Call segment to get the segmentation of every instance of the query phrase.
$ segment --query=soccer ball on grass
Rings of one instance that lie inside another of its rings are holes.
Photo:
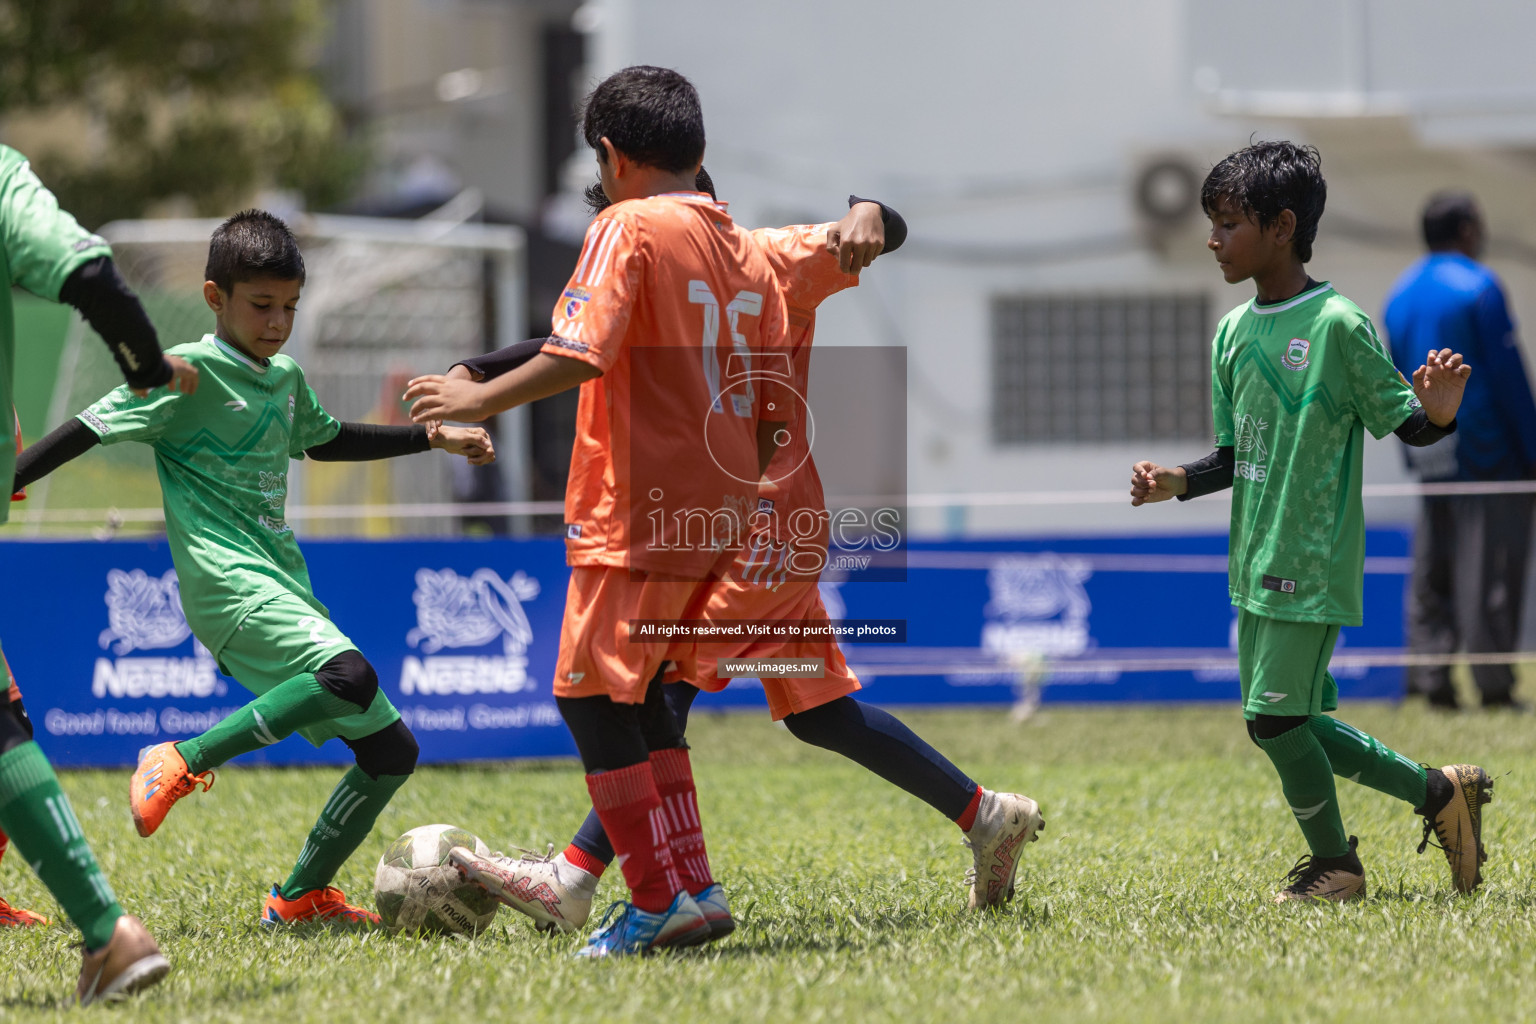
[[[436,824],[413,828],[393,842],[379,862],[375,879],[375,903],[384,925],[392,931],[424,931],[449,934],[474,934],[490,926],[494,919],[500,904],[480,886],[462,879],[448,857],[451,847],[464,846],[484,855],[491,853],[485,843],[472,833],[452,825]]]

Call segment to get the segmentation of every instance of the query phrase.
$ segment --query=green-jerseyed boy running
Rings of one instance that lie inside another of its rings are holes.
[[[255,209],[233,216],[216,230],[211,241],[203,295],[216,316],[215,333],[171,350],[201,372],[201,385],[193,396],[158,389],[142,399],[120,387],[24,453],[18,464],[17,485],[32,481],[99,443],[143,442],[154,446],[172,554],[188,624],[226,673],[260,696],[206,732],[178,743],[162,743],[142,751],[129,788],[133,817],[142,837],[155,832],[176,800],[212,783],[211,768],[298,732],[316,746],[339,736],[357,758],[323,809],[286,882],[271,888],[260,918],[268,926],[318,919],[376,924],[378,916],[346,902],[342,892],[329,884],[415,766],[418,745],[377,682],[373,669],[313,595],[305,562],[284,516],[289,459],[358,460],[385,458],[438,447],[483,464],[495,458],[489,438],[482,428],[382,426],[337,422],[320,404],[296,362],[278,353],[289,336],[306,271],[296,240],[281,220]]]
[[[1493,786],[1483,769],[1469,764],[1424,767],[1326,713],[1337,708],[1337,685],[1327,669],[1341,626],[1361,623],[1364,545],[1361,487],[1363,432],[1381,438],[1391,433],[1418,447],[1451,434],[1469,369],[1450,349],[1429,352],[1410,386],[1396,370],[1366,314],[1326,283],[1314,282],[1305,270],[1327,194],[1317,150],[1284,142],[1254,144],[1217,163],[1202,187],[1202,206],[1213,224],[1209,244],[1229,284],[1253,279],[1257,297],[1222,318],[1212,346],[1212,401],[1217,450],[1204,460],[1170,469],[1145,461],[1133,467],[1132,504],[1197,496],[1233,487],[1229,574],[1231,600],[1238,608],[1239,669],[1249,734],[1275,765],[1288,803],[1312,853],[1299,861],[1275,901],[1317,898],[1339,901],[1365,895],[1365,879],[1355,837],[1345,834],[1335,790],[1335,775],[1400,798],[1425,818],[1422,853],[1432,830],[1445,852],[1456,890],[1469,893],[1481,883],[1481,812]]]

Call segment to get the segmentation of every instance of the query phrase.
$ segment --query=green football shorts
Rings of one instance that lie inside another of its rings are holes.
[[[1250,719],[1260,714],[1278,716],[1313,716],[1338,709],[1338,687],[1328,668],[1339,633],[1339,625],[1285,621],[1238,609],[1238,653],[1244,717]]]
[[[337,654],[358,648],[328,618],[294,595],[282,595],[262,605],[247,616],[217,656],[220,670],[259,696],[297,676],[316,671]],[[380,687],[366,711],[302,727],[296,731],[317,748],[330,738],[361,739],[391,725],[401,716]]]

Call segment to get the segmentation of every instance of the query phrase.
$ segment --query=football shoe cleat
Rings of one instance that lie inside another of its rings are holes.
[[[598,928],[590,937],[586,945],[574,954],[580,958],[602,958],[642,954],[658,948],[696,945],[709,939],[709,926],[695,900],[685,890],[679,892],[667,910],[660,913],[645,912],[626,901],[618,901],[609,906]]]
[[[11,927],[27,927],[37,925],[46,925],[50,922],[47,917],[32,911],[12,906],[4,898],[0,896],[0,928]]]
[[[159,828],[172,806],[180,799],[189,794],[200,784],[206,792],[213,784],[214,774],[211,770],[198,775],[190,773],[187,764],[172,742],[164,742],[141,750],[138,763],[130,782],[130,802],[133,819],[140,837],[149,837]]]
[[[456,846],[450,850],[449,859],[463,878],[480,886],[502,903],[531,918],[537,931],[571,933],[586,924],[599,880],[597,877],[567,861],[563,853],[552,857],[527,851],[518,859],[498,854],[482,856],[467,848]]]
[[[1366,894],[1366,884],[1363,866],[1357,855],[1357,837],[1349,836],[1347,854],[1338,857],[1320,858],[1309,854],[1299,859],[1287,876],[1288,884],[1275,895],[1274,902],[1280,904],[1292,901],[1320,900],[1342,902],[1362,897]]]
[[[984,791],[971,831],[965,833],[964,843],[973,851],[973,865],[965,877],[970,889],[968,906],[972,909],[999,906],[1012,899],[1019,856],[1025,844],[1036,841],[1045,824],[1036,802],[1024,795]]]
[[[1439,772],[1450,784],[1448,797],[1438,806],[1426,805],[1415,810],[1424,817],[1423,836],[1417,850],[1421,855],[1429,845],[1437,845],[1445,854],[1456,891],[1463,893],[1473,892],[1482,883],[1481,866],[1488,856],[1481,838],[1481,808],[1492,800],[1493,782],[1481,767],[1465,764],[1452,764],[1438,769],[1428,768],[1427,772]],[[1429,843],[1432,832],[1437,840],[1436,844]]]
[[[279,886],[274,884],[266,899],[260,921],[263,926],[271,928],[308,922],[331,922],[344,925],[366,927],[380,926],[380,916],[364,908],[347,903],[343,891],[333,886],[307,892],[292,900],[282,897]]]
[[[124,915],[117,920],[108,944],[96,952],[85,951],[76,994],[81,1006],[100,1001],[114,1001],[156,984],[169,972],[170,965],[141,921],[131,915]]]

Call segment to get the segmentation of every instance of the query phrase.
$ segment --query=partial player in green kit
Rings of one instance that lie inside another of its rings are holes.
[[[1217,450],[1203,460],[1171,469],[1143,461],[1133,467],[1132,504],[1190,498],[1233,487],[1228,584],[1238,615],[1239,671],[1249,734],[1275,765],[1285,797],[1312,853],[1299,861],[1275,901],[1317,898],[1340,901],[1365,895],[1364,869],[1341,820],[1334,775],[1398,797],[1425,818],[1421,854],[1433,831],[1449,862],[1454,888],[1469,893],[1481,883],[1481,814],[1493,787],[1483,768],[1463,763],[1430,769],[1325,713],[1338,708],[1337,685],[1327,669],[1341,626],[1361,624],[1365,533],[1361,488],[1364,429],[1379,439],[1392,432],[1409,445],[1429,445],[1455,431],[1455,416],[1470,369],[1449,349],[1429,352],[1410,385],[1397,371],[1366,314],[1305,271],[1327,194],[1316,149],[1269,141],[1238,151],[1217,164],[1202,185],[1202,206],[1213,224],[1209,242],[1228,284],[1253,279],[1258,295],[1221,319],[1212,348],[1212,402]]]
[[[164,355],[142,306],[119,276],[105,240],[84,230],[41,183],[22,154],[0,144],[0,415],[14,434],[0,442],[0,479],[11,480],[21,430],[11,408],[14,366],[13,287],[76,307],[108,346],[130,387],[145,395],[153,388],[196,391],[198,372],[181,359]],[[47,759],[33,739],[33,729],[8,665],[0,657],[0,854],[11,840],[83,935],[83,958],[76,994],[81,1004],[120,998],[159,982],[170,966],[145,926],[121,908]],[[0,901],[0,927],[45,924],[45,917]],[[9,502],[0,500],[0,525],[9,517]]]
[[[369,460],[441,447],[481,465],[495,459],[491,441],[482,428],[371,425],[339,422],[325,411],[295,361],[279,353],[291,330],[306,272],[296,239],[281,220],[251,209],[224,221],[211,240],[203,295],[216,316],[215,333],[171,350],[200,371],[202,383],[195,396],[158,391],[143,399],[120,387],[21,455],[17,485],[27,484],[98,444],[140,441],[154,448],[181,601],[191,629],[229,675],[260,696],[200,736],[143,750],[129,787],[133,817],[142,837],[155,832],[176,800],[213,781],[211,768],[298,732],[316,746],[339,736],[357,759],[327,802],[286,882],[271,887],[260,920],[270,926],[319,919],[372,924],[378,916],[351,904],[330,882],[415,766],[419,746],[378,684],[377,674],[312,593],[306,564],[284,515],[289,459]]]

